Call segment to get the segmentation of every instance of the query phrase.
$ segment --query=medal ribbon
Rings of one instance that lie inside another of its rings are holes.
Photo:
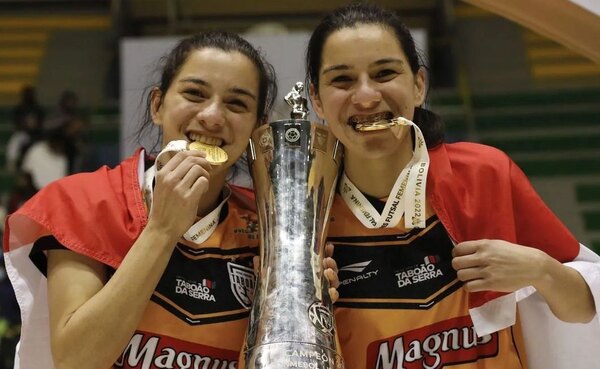
[[[424,228],[426,223],[425,202],[426,182],[429,164],[429,157],[422,132],[416,124],[409,120],[400,117],[393,120],[398,124],[413,127],[415,131],[415,142],[412,158],[399,175],[388,197],[384,208],[381,214],[375,209],[369,201],[354,185],[344,172],[340,180],[340,192],[344,201],[357,218],[366,228],[391,228],[397,225],[404,214],[405,218],[405,227],[409,229],[417,227]]]
[[[224,190],[225,195],[223,200],[215,209],[192,225],[182,237],[188,241],[200,244],[209,238],[216,229],[218,222],[220,213],[223,206],[230,197],[231,191],[227,185]],[[187,150],[187,142],[184,140],[170,141],[156,158],[154,165],[149,168],[145,173],[143,188],[143,192],[149,210],[151,209],[153,193],[153,185],[156,171],[159,170],[178,152]]]

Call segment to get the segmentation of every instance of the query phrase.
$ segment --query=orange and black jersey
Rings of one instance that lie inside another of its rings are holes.
[[[221,211],[219,223],[212,235],[203,244],[197,244],[181,239],[176,246],[135,333],[122,354],[115,363],[114,368],[141,368],[145,369],[166,368],[235,368],[244,337],[255,284],[252,262],[253,256],[258,254],[258,228],[256,215],[232,196]],[[63,247],[52,237],[44,237],[37,242],[31,258],[41,260],[42,253],[36,252],[45,249]]]
[[[235,368],[243,341],[255,283],[252,267],[252,257],[258,254],[258,228],[255,214],[238,205],[234,200],[230,200],[221,212],[220,222],[215,231],[206,241],[199,245],[182,239],[175,248],[168,265],[153,295],[136,333],[122,355],[116,363],[114,368],[159,368],[163,367],[184,368]]]
[[[334,202],[329,223],[328,240],[335,245],[334,257],[339,267],[340,297],[335,306],[335,316],[341,346],[347,369],[386,369],[441,368],[448,367],[466,369],[479,368],[490,369],[495,368],[518,369],[525,368],[514,340],[517,336],[509,329],[481,337],[476,336],[469,313],[467,294],[451,265],[452,243],[439,219],[434,215],[427,220],[426,228],[407,231],[400,224],[395,228],[367,229],[356,219],[338,194]],[[370,198],[371,203],[380,211],[383,205],[379,200]]]

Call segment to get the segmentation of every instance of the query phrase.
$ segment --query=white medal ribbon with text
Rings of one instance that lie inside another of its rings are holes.
[[[415,143],[412,158],[399,175],[392,189],[381,214],[377,211],[369,201],[354,185],[343,172],[340,181],[340,191],[342,198],[360,222],[367,228],[385,228],[396,227],[403,215],[405,216],[405,225],[406,229],[419,228],[425,228],[426,220],[425,200],[427,175],[429,166],[429,158],[423,134],[416,124],[409,120],[400,117],[395,119],[399,124],[414,127],[415,133]]]
[[[151,209],[153,192],[153,184],[157,169],[159,170],[178,152],[187,150],[188,142],[184,140],[170,141],[155,159],[155,164],[146,170],[144,179],[143,190],[149,211]],[[192,225],[183,236],[186,240],[197,244],[201,244],[210,237],[217,227],[221,210],[223,206],[229,198],[231,191],[228,186],[225,186],[225,195],[223,200],[215,209]]]

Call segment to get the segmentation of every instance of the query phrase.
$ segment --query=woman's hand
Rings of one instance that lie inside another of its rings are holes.
[[[328,243],[327,242],[325,250],[325,256],[323,262],[324,274],[330,284],[329,293],[331,297],[333,304],[339,299],[339,293],[337,290],[340,284],[338,276],[338,269],[336,261],[332,257],[334,248],[334,244]]]
[[[168,161],[164,167],[157,171],[155,178],[155,184],[151,210],[149,217],[149,224],[160,229],[178,238],[186,232],[196,219],[199,203],[202,197],[207,191],[209,186],[211,166],[205,158],[206,154],[200,150],[180,151]]]
[[[527,286],[533,286],[536,290],[546,301],[550,309],[557,318],[566,322],[579,323],[587,323],[594,317],[597,311],[593,297],[589,287],[579,272],[572,268],[562,264],[541,250],[500,240],[485,240],[480,240],[463,242],[455,246],[452,252],[453,256],[452,265],[457,272],[458,279],[464,282],[464,286],[467,291],[480,291],[487,290],[503,292],[512,292]]]
[[[452,266],[457,272],[458,279],[464,282],[465,289],[471,292],[487,290],[503,292],[513,292],[519,289],[530,285],[534,286],[540,282],[544,275],[543,267],[550,257],[542,251],[535,248],[523,246],[500,240],[491,240],[484,239],[473,241],[467,241],[456,245],[452,252],[453,257]]]

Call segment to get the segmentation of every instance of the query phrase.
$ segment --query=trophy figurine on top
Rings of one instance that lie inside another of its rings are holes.
[[[290,115],[292,119],[296,119],[305,120],[308,114],[307,100],[302,94],[305,85],[301,82],[297,82],[292,89],[283,99],[292,107],[292,111]]]

